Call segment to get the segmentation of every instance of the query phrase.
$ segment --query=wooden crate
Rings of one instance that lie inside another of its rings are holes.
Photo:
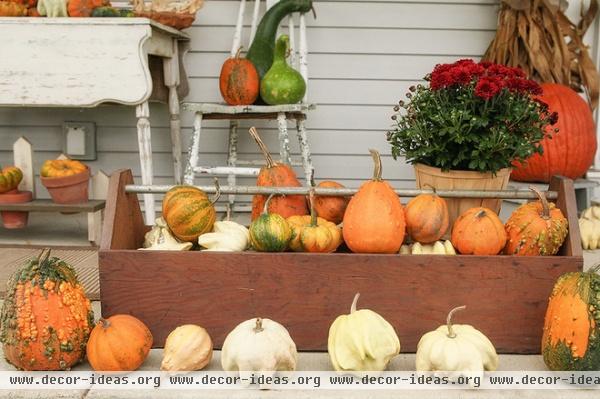
[[[473,324],[490,338],[500,353],[539,353],[543,322],[548,296],[557,277],[566,272],[581,270],[583,263],[572,180],[555,178],[549,188],[560,193],[556,202],[569,219],[570,233],[558,256],[548,257],[407,255],[270,253],[159,252],[139,251],[146,231],[136,194],[125,194],[125,185],[134,183],[130,171],[118,171],[111,178],[100,255],[100,284],[103,316],[121,313],[132,314],[144,321],[153,332],[155,347],[162,347],[169,332],[177,326],[186,323],[196,323],[206,328],[219,348],[227,333],[242,321],[258,316],[272,318],[286,326],[300,350],[326,350],[329,325],[339,315],[348,312],[354,293],[361,292],[359,307],[373,309],[387,319],[397,330],[404,352],[414,352],[420,336],[444,323],[448,310],[459,305],[467,305],[467,310],[456,314],[455,322]]]

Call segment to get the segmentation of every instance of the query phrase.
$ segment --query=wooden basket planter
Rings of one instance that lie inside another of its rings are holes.
[[[271,253],[244,252],[240,253],[140,251],[146,230],[136,194],[125,192],[125,186],[133,184],[131,171],[117,171],[111,178],[100,255],[100,276],[102,311],[104,315],[123,313],[132,314],[144,321],[153,332],[155,347],[162,347],[169,332],[178,325],[195,322],[208,330],[217,348],[221,346],[227,333],[242,321],[257,316],[273,318],[287,327],[299,350],[326,350],[329,326],[338,315],[347,313],[354,294],[361,292],[360,307],[373,309],[386,318],[397,330],[404,352],[414,352],[420,336],[444,323],[448,309],[465,304],[468,310],[456,316],[456,322],[474,325],[490,338],[500,353],[539,353],[544,316],[548,298],[557,277],[566,272],[582,270],[583,263],[572,180],[554,177],[549,190],[557,193],[556,204],[568,218],[570,232],[558,256],[544,257],[410,255]]]

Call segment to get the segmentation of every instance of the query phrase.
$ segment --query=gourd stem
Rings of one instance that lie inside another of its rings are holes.
[[[373,181],[381,181],[382,179],[382,166],[381,159],[380,155],[378,151],[373,149],[369,149],[369,153],[370,152],[374,162],[374,166]]]
[[[256,318],[256,323],[254,329],[252,330],[256,333],[262,332],[264,329],[262,325],[262,318]]]
[[[218,179],[218,178],[215,177],[214,180],[215,189],[216,191],[214,196],[212,200],[211,199],[211,204],[213,204],[213,205],[217,202],[221,195],[221,191],[220,186]]]
[[[427,187],[431,189],[435,195],[436,194],[437,194],[436,188],[432,185],[428,183],[424,183],[423,186],[423,187]]]
[[[265,215],[268,214],[268,206],[271,200],[275,194],[273,193],[271,194],[270,194],[265,202],[263,209],[263,212],[261,212]]]
[[[286,63],[286,60],[289,56],[291,52],[289,45],[289,35],[281,35],[277,40],[275,46],[274,59],[273,63]]]
[[[313,187],[309,192],[309,196],[310,214],[311,217],[310,226],[313,227],[317,226],[317,214],[314,205],[315,196],[314,189]]]
[[[234,58],[237,59],[239,59],[240,58],[240,54],[242,50],[243,46],[240,46],[237,50]]]
[[[50,256],[51,250],[50,248],[43,248],[37,260],[40,266],[48,260]]]
[[[545,220],[550,218],[550,214],[549,205],[547,200],[542,192],[535,187],[531,186],[528,188],[535,193],[538,197],[542,205],[542,216]]]
[[[483,217],[486,216],[486,211],[483,209],[479,211],[475,216],[477,219],[478,217],[478,219]]]
[[[100,318],[98,322],[104,329],[109,328],[111,325],[110,321],[106,319],[102,318]]]
[[[360,296],[360,293],[356,293],[351,306],[350,312],[351,314],[355,312],[357,307],[357,303]]]
[[[311,9],[314,19],[318,18],[317,17],[316,11],[313,4],[312,6],[311,4]]]
[[[455,312],[466,309],[465,305],[454,308],[448,314],[446,324],[447,324],[448,332],[447,336],[450,338],[454,338],[457,336],[456,335],[453,330],[452,321],[452,317]]]
[[[265,158],[267,162],[267,168],[275,167],[275,163],[267,147],[262,140],[259,135],[255,127],[251,127],[249,130],[250,135],[253,137],[259,147]]]

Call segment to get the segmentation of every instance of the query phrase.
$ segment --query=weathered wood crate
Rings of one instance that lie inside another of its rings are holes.
[[[348,312],[354,293],[361,292],[359,307],[373,309],[386,318],[396,329],[402,343],[402,352],[414,352],[420,336],[443,323],[450,308],[467,304],[467,310],[456,315],[456,322],[474,325],[490,338],[500,353],[539,353],[543,322],[548,296],[557,277],[566,272],[582,270],[583,262],[572,181],[555,177],[549,190],[558,192],[556,203],[569,219],[570,233],[558,256],[545,257],[397,255],[352,254],[259,253],[171,252],[139,251],[146,230],[136,194],[125,193],[125,186],[134,182],[130,171],[118,171],[111,178],[100,255],[100,276],[102,312],[105,316],[125,312],[144,320],[154,334],[154,347],[162,347],[169,332],[178,325],[192,322],[204,326],[212,336],[216,347],[220,347],[227,333],[243,320],[258,316],[272,318],[286,326],[300,350],[326,350],[329,325],[339,315]]]

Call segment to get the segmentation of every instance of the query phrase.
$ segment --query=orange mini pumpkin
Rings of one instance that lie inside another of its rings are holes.
[[[509,255],[531,256],[548,255],[555,255],[563,244],[568,232],[568,223],[560,209],[556,208],[555,203],[549,203],[541,192],[534,187],[529,188],[535,192],[539,200],[522,205],[512,213],[505,226],[506,231],[508,235],[508,240],[504,252]]]
[[[241,46],[235,56],[226,60],[222,67],[219,81],[221,94],[226,103],[230,105],[249,105],[254,103],[259,95],[260,87],[260,82],[258,73],[253,63],[249,59],[240,58]]]
[[[153,342],[153,338],[151,332],[143,322],[130,315],[121,314],[112,316],[107,319],[100,319],[92,331],[87,344],[87,357],[92,368],[97,371],[132,371],[138,369],[147,357]]]
[[[109,0],[68,0],[67,10],[69,17],[90,17],[94,9],[100,7],[107,6],[111,5],[110,4]]]
[[[401,247],[405,234],[405,218],[403,208],[398,196],[390,185],[382,179],[382,167],[379,153],[375,150],[370,150],[375,165],[373,179],[362,184],[358,191],[350,200],[343,219],[343,238],[349,248],[355,253],[397,253]]]
[[[485,255],[497,255],[505,246],[507,239],[507,234],[501,221],[495,212],[488,208],[480,207],[476,207],[468,210],[461,214],[455,222],[452,230],[451,241],[454,247],[462,254]]]
[[[86,343],[93,325],[93,314],[90,302],[77,278],[76,273],[72,267],[62,260],[50,256],[50,250],[44,250],[37,259],[31,260],[11,277],[2,308],[1,320],[2,324],[0,338],[7,361],[19,369],[28,370],[67,370],[84,358]]]
[[[318,216],[336,224],[341,223],[349,201],[349,197],[335,196],[320,196],[315,196],[314,206]],[[334,181],[324,181],[319,183],[317,187],[322,188],[346,188],[341,184]]]
[[[444,236],[449,226],[449,216],[447,204],[445,200],[434,193],[435,194],[421,194],[409,201],[405,208],[405,215],[408,235],[416,242],[427,244],[437,241]]]
[[[42,177],[46,177],[50,178],[57,177],[63,177],[70,176],[81,173],[85,173],[89,168],[84,164],[79,161],[75,160],[66,159],[62,160],[57,159],[55,160],[46,160],[43,165],[40,173]]]
[[[183,241],[195,242],[199,236],[212,230],[216,217],[216,211],[213,205],[219,197],[219,190],[213,200],[209,199],[207,195],[201,190],[192,186],[175,186],[166,193],[162,203],[162,215],[172,233],[179,239]]]
[[[268,149],[258,134],[256,129],[253,127],[248,130],[255,140],[267,162],[267,165],[261,169],[257,179],[257,186],[280,187],[300,187],[301,185],[293,169],[288,165],[281,163],[276,163],[271,156]],[[308,215],[308,210],[305,196],[301,195],[286,195],[274,197],[269,203],[267,212],[270,214],[275,213],[285,218],[295,215]],[[257,219],[263,212],[264,205],[267,199],[266,195],[254,195],[252,203],[252,220]]]

